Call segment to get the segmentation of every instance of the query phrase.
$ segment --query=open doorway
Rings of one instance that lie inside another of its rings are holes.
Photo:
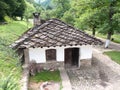
[[[79,58],[79,48],[69,48],[65,49],[65,66],[79,66],[79,60],[78,62]]]

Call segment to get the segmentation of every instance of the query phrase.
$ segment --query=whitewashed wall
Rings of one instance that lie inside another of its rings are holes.
[[[29,51],[29,57],[30,61],[34,60],[38,63],[45,63],[46,61],[46,50],[52,49],[56,49],[56,60],[59,61],[64,61],[64,47],[58,47],[54,48],[30,48]]]
[[[91,59],[92,57],[92,46],[90,45],[86,46],[81,46],[80,49],[80,59]]]
[[[30,48],[29,51],[29,57],[30,61],[34,60],[38,63],[45,63],[46,61],[45,53],[45,49],[37,48]]]
[[[56,53],[57,61],[64,61],[64,48],[62,47],[60,47],[56,49]]]
[[[92,57],[92,46],[90,45],[86,46],[74,46],[70,47],[72,46],[60,47],[54,47],[46,48],[48,47],[40,48],[30,48],[29,51],[29,57],[30,61],[33,60],[34,60],[38,63],[45,63],[46,61],[46,52],[45,51],[49,49],[56,49],[56,60],[59,61],[64,61],[64,54],[65,56],[64,52],[65,48],[80,48],[79,51],[79,60],[84,59],[91,59]]]

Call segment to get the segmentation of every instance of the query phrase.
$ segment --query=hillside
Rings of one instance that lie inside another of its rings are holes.
[[[16,90],[18,89],[19,90],[19,85],[18,85],[19,82],[21,77],[21,66],[18,55],[15,52],[14,50],[12,50],[11,48],[9,48],[9,46],[11,43],[18,38],[21,34],[27,30],[27,24],[24,21],[14,21],[10,23],[5,25],[0,25],[0,90],[14,90],[14,89],[9,89],[10,88],[16,87],[17,89],[15,89]],[[14,85],[16,85],[14,86]],[[6,89],[5,89],[6,88]]]

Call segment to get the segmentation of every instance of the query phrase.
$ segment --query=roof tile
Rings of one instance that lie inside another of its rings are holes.
[[[39,47],[48,47],[55,46],[53,47],[57,46],[78,45],[89,45],[94,44],[92,45],[97,45],[99,44],[100,45],[104,43],[100,40],[94,37],[89,35],[84,32],[73,27],[67,24],[60,20],[56,19],[51,19],[47,21],[41,25],[34,27],[30,29],[26,32],[16,41],[12,45],[13,48],[22,48]]]

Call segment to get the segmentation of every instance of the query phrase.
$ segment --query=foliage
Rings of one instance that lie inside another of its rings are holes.
[[[12,17],[10,18],[15,18],[17,16],[23,17],[23,14],[25,10],[25,4],[24,0],[1,0],[0,3],[0,7],[1,5],[0,9],[1,13],[0,14],[0,20],[1,22],[5,21],[4,17],[7,16]]]
[[[118,43],[120,43],[120,39],[118,38],[120,38],[120,34],[118,33],[114,33],[116,34],[112,35],[112,38],[115,39],[111,41],[113,42]],[[96,32],[96,37],[98,37],[106,39],[106,35],[103,33],[99,33],[97,30]],[[85,30],[85,32],[86,32],[91,35],[92,35],[92,32],[89,30]]]
[[[60,75],[60,74],[59,70],[54,71],[50,71],[45,70],[41,71],[41,72],[36,74],[35,76],[31,76],[30,79],[30,80],[35,82],[46,81],[60,81],[61,80]]]
[[[19,89],[19,85],[18,83],[20,79],[21,73],[21,67],[19,62],[19,58],[15,52],[16,51],[14,51],[8,47],[8,41],[2,38],[0,38],[0,90],[14,90]]]
[[[21,17],[21,21],[23,18],[23,17],[26,7],[25,1],[23,0],[17,0],[18,3],[20,3],[18,7],[13,14],[15,15],[13,16],[17,16]]]
[[[71,9],[71,12],[67,11],[66,11],[61,19],[67,23],[73,25],[74,25],[74,21],[75,22],[73,15],[74,17],[74,14]]]
[[[0,2],[0,12],[1,10],[0,15],[0,22],[4,21],[4,17],[6,13],[6,10],[9,8],[7,4],[2,0]]]
[[[60,19],[61,18],[62,18],[65,12],[70,9],[70,1],[68,0],[53,0],[54,3],[56,8],[55,8],[54,12],[53,12],[55,17]]]
[[[21,34],[27,30],[27,27],[25,22],[21,21],[22,22],[18,21],[14,21],[10,23],[5,25],[0,25],[0,85],[0,90],[19,90],[19,85],[18,81],[19,83],[21,76],[21,65],[19,61],[19,57],[14,50],[12,50],[9,46],[12,42],[18,38]],[[3,88],[4,85],[5,87],[8,86],[9,88],[9,89],[1,89],[2,88]],[[11,88],[13,87],[18,89],[10,89]],[[16,85],[15,87],[13,86]],[[10,85],[11,84],[13,85]]]
[[[22,33],[26,31],[28,27],[27,28],[27,23],[23,21],[19,22],[21,21],[13,21],[10,23],[5,25],[1,25],[0,28],[0,37],[8,41],[7,44],[7,45],[10,44],[19,37]],[[28,26],[31,27],[32,27],[32,25]]]
[[[120,60],[119,55],[120,57],[120,51],[110,51],[108,52],[103,53],[107,55],[110,57],[110,58],[119,64],[120,64]]]
[[[6,14],[11,17],[15,16],[13,14],[18,7],[19,5],[20,4],[16,1],[18,0],[3,0],[5,4],[6,3],[7,4],[9,8],[6,10]]]
[[[74,25],[78,28],[85,30],[88,29],[86,30],[91,30],[95,32],[97,30],[102,33],[109,34],[110,38],[111,36],[114,32],[120,32],[120,30],[117,28],[120,28],[119,22],[120,10],[118,7],[120,6],[120,2],[116,0],[88,0],[87,1],[83,0],[75,0],[71,1],[71,8],[67,11],[68,15],[66,16],[66,13],[64,17],[69,17],[72,13],[71,18],[74,18],[73,22],[74,22],[73,26]],[[73,13],[75,14],[72,14]]]
[[[34,6],[32,6],[34,5],[28,2],[24,2],[26,3],[26,9],[24,15],[25,18],[28,22],[28,19],[33,17],[33,13],[36,11]]]
[[[11,75],[13,74],[10,74],[10,75],[6,77],[2,76],[2,78],[0,80],[0,90],[15,90],[20,89],[20,85],[19,85],[17,80]]]

